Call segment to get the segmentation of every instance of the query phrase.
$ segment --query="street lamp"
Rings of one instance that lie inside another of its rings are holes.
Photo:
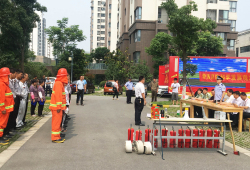
[[[68,60],[71,61],[71,81],[72,83],[73,71],[73,51],[71,54],[71,57],[68,57]]]

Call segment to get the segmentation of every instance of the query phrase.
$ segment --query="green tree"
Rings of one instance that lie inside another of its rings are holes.
[[[125,53],[123,53],[119,50],[115,51],[114,51],[107,54],[104,59],[107,66],[107,70],[105,71],[105,75],[107,80],[113,80],[117,79],[121,82],[124,83],[129,75],[129,69],[131,65],[131,63],[133,62],[129,61],[129,55],[126,50]]]
[[[24,68],[24,72],[29,74],[29,78],[31,79],[35,77],[36,75],[38,78],[39,80],[43,75],[47,76],[51,76],[51,74],[50,70],[47,69],[45,65],[45,64],[38,62],[27,62],[29,63],[25,63]]]
[[[131,64],[130,68],[129,69],[129,77],[131,77],[133,79],[139,79],[140,76],[144,76],[145,77],[145,81],[148,82],[150,82],[152,80],[153,76],[150,72],[150,68],[147,66],[147,62],[145,60],[141,63],[137,64]]]
[[[153,66],[154,70],[154,76],[157,76],[159,73],[159,67],[160,65],[164,65],[168,63],[167,50],[168,52],[169,47],[171,44],[172,36],[171,36],[168,34],[163,32],[159,32],[152,40],[149,48],[145,48],[147,53],[150,55],[152,55],[152,61],[154,62]]]
[[[0,40],[0,56],[3,60],[6,56],[10,57],[7,60],[9,67],[19,65],[23,71],[24,69],[24,64],[27,60],[26,56],[29,56],[29,51],[30,33],[32,33],[34,27],[36,27],[36,22],[39,22],[40,20],[39,16],[34,11],[46,12],[47,8],[41,5],[35,0],[0,0],[0,25],[1,29]],[[16,61],[12,63],[13,59]]]
[[[69,27],[67,26],[68,22],[68,18],[63,18],[62,20],[58,20],[57,22],[58,26],[52,26],[47,29],[46,30],[47,35],[49,36],[48,40],[53,44],[53,49],[54,49],[53,53],[59,60],[63,60],[67,61],[69,56],[70,56],[71,52],[75,50],[77,44],[75,43],[83,41],[87,38],[83,35],[83,31],[79,29],[79,25],[73,25]]]
[[[98,63],[99,63],[104,60],[104,58],[110,51],[108,48],[104,47],[99,47],[97,48],[91,52],[90,57]]]
[[[196,43],[199,39],[199,32],[202,31],[208,31],[212,32],[217,26],[215,22],[209,19],[205,20],[203,18],[199,18],[192,15],[191,14],[192,11],[198,11],[196,2],[191,1],[190,4],[179,8],[178,7],[174,0],[168,0],[168,2],[164,2],[161,6],[167,11],[169,17],[169,21],[168,25],[169,31],[170,31],[177,36],[173,36],[173,43],[179,55],[183,62],[183,89],[182,94],[185,95],[186,93],[186,66],[188,58],[188,51],[192,51],[195,47],[195,41]]]

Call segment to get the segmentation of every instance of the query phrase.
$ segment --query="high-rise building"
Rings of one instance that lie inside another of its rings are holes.
[[[106,0],[92,0],[91,3],[91,15],[90,34],[90,51],[91,51],[98,47],[104,47],[105,45],[105,29],[106,23],[105,25],[106,11]]]
[[[118,33],[119,39],[117,45],[117,47],[123,51],[128,48],[131,55],[130,60],[132,60],[136,63],[140,60],[146,60],[149,66],[152,68],[152,56],[149,56],[145,51],[145,47],[149,47],[151,41],[155,36],[159,32],[165,32],[171,34],[166,25],[168,24],[168,16],[165,9],[160,8],[162,2],[167,2],[164,0],[119,0],[119,19],[117,23],[119,25],[119,29]],[[235,56],[235,41],[237,38],[236,26],[237,14],[237,0],[193,0],[197,5],[199,11],[193,11],[192,14],[197,17],[206,19],[209,18],[217,22],[217,27],[214,31],[215,35],[220,36],[223,40],[224,47],[222,56]],[[179,0],[175,1],[179,8],[185,5],[188,5],[191,0]]]
[[[248,29],[243,31],[242,31],[238,33],[238,39],[236,41],[236,57],[249,57],[250,55],[250,29]]]
[[[38,22],[36,22],[36,26],[37,27],[33,28],[33,32],[31,34],[30,50],[33,51],[34,51],[35,55],[40,56],[46,56],[46,35],[45,31],[46,27],[46,20],[47,19],[43,18],[43,13],[39,11],[36,11],[36,12],[39,16],[40,17],[40,21]]]

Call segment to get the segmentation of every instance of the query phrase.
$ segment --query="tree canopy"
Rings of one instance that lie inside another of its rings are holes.
[[[91,52],[90,57],[98,63],[101,63],[99,62],[104,61],[105,56],[111,51],[107,48],[105,47],[99,47],[97,48]]]

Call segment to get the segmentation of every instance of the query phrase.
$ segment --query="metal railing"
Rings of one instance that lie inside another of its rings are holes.
[[[91,70],[106,70],[107,68],[106,64],[104,63],[92,63],[88,64],[87,68]]]

